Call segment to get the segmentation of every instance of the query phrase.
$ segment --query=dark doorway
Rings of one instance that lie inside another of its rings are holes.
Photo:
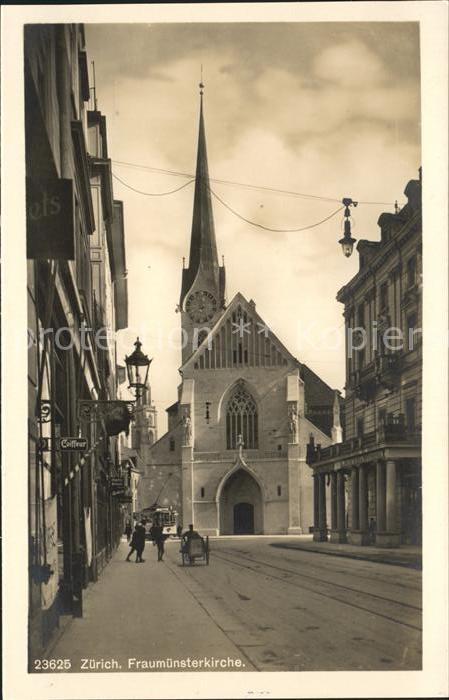
[[[247,534],[254,534],[254,505],[247,503],[239,503],[234,506],[234,534],[240,535]]]

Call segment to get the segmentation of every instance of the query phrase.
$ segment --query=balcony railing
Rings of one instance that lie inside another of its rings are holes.
[[[352,390],[360,400],[368,403],[374,399],[377,389],[381,387],[392,389],[396,386],[400,378],[400,372],[402,368],[403,358],[401,351],[388,352],[390,353],[376,354],[375,359],[365,366],[350,373],[349,379],[348,388]]]
[[[386,444],[403,443],[410,445],[419,445],[421,441],[421,433],[418,425],[412,432],[406,429],[403,413],[392,417],[375,431],[356,437],[348,439],[345,442],[339,443],[323,448],[318,445],[307,445],[307,462],[311,464],[318,461],[325,461],[333,458],[344,457],[352,453],[365,450],[369,450]]]

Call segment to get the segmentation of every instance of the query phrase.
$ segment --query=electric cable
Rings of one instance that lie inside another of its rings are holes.
[[[271,192],[291,196],[340,203],[341,199],[311,194],[304,193],[266,186],[227,180],[213,178],[209,178],[211,182],[219,184],[241,187],[251,189]],[[118,165],[147,170],[167,175],[195,179],[195,176],[191,173],[186,173],[179,171],[159,168],[151,166],[137,164],[125,161],[113,160],[112,162]],[[393,206],[394,203],[390,202],[366,201],[357,200],[361,204],[369,204],[381,206]]]
[[[168,195],[173,194],[183,189],[189,185],[194,182],[195,178],[184,184],[178,188],[170,191],[162,192],[158,193],[146,192],[139,190],[133,187],[124,181],[118,176],[114,173],[111,175],[117,180],[124,186],[133,191],[139,194],[146,196],[153,196],[155,197],[160,196],[164,196]]]
[[[250,220],[240,214],[231,207],[208,186],[209,192],[227,209],[234,215],[246,223],[269,232],[282,233],[300,232],[314,228],[326,222],[342,210],[344,206],[340,207],[323,219],[311,225],[296,228],[286,229],[278,229],[266,226]],[[116,178],[121,184],[135,192],[147,196],[162,196],[175,193],[190,185],[195,179],[191,180],[180,187],[172,191],[161,193],[152,193],[140,191],[126,183],[114,173],[112,173],[114,178]]]
[[[300,232],[314,228],[324,223],[329,220],[341,211],[345,206],[340,207],[323,219],[313,224],[297,228],[285,229],[275,229],[252,221],[244,217],[236,211],[220,198],[213,190],[209,188],[210,191],[215,198],[227,209],[238,218],[251,225],[267,231],[278,233],[283,233]]]

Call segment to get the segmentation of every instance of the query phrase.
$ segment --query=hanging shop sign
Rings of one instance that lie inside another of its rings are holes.
[[[48,437],[39,437],[37,441],[37,447],[38,451],[42,452],[46,452],[50,451],[50,438]]]
[[[108,436],[118,435],[123,430],[128,436],[129,430],[129,425],[132,418],[135,407],[134,402],[119,400],[100,401],[86,400],[78,400],[78,413],[80,421],[85,422],[90,422],[93,420],[97,422],[104,421]]]
[[[63,452],[78,451],[87,451],[89,447],[88,440],[87,438],[73,437],[61,437],[56,440],[56,448]]]
[[[132,496],[123,495],[118,497],[118,499],[120,503],[132,503]]]
[[[74,239],[74,220],[73,187],[72,179],[37,179],[26,178],[26,214],[27,236],[27,259],[56,259],[75,260]]]
[[[112,477],[110,481],[111,488],[114,490],[123,490],[124,488],[124,479],[119,477]]]

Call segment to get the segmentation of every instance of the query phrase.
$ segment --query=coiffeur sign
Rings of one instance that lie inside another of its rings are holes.
[[[26,184],[27,259],[57,259],[74,260],[74,242],[73,187],[72,180],[67,179],[35,180],[27,177]]]

